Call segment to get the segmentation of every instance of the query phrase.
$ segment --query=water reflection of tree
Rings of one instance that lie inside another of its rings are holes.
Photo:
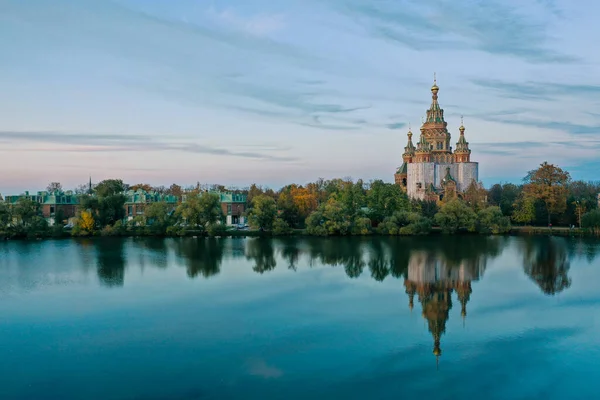
[[[224,250],[223,240],[216,238],[183,238],[176,241],[174,246],[175,254],[185,260],[187,271],[187,275],[192,278],[201,275],[206,278],[216,275],[220,272],[220,268],[222,261]]]
[[[273,270],[276,266],[276,262],[273,244],[273,240],[266,238],[251,238],[253,239],[248,239],[246,247],[246,260],[253,260],[255,264],[253,267],[254,271],[261,274],[267,271]]]
[[[166,239],[153,237],[143,237],[141,238],[135,238],[134,243],[142,248],[142,249],[149,250],[149,253],[143,253],[139,255],[139,260],[141,268],[145,267],[146,261],[150,261],[150,265],[160,268],[166,268],[168,265],[168,252]]]
[[[126,262],[126,258],[124,248],[126,241],[120,238],[102,238],[94,241],[96,251],[97,265],[97,273],[101,284],[111,287],[119,286],[123,286],[124,282],[124,273]]]
[[[380,240],[376,240],[370,242],[369,249],[369,262],[368,260],[369,269],[371,273],[371,277],[377,281],[382,281],[389,275],[390,271],[390,262],[387,253],[388,248],[384,247],[384,243]]]
[[[364,251],[363,247],[365,240],[357,237],[332,237],[330,238],[309,238],[305,241],[308,246],[309,265],[313,265],[317,262],[324,265],[336,266],[343,265],[347,275],[353,279],[361,275],[366,264],[364,258]]]
[[[533,238],[524,238],[522,242],[523,243],[524,271],[540,288],[546,295],[554,295],[570,287],[572,280],[568,277],[568,273],[570,266],[567,244],[564,238],[548,237],[537,237]]]
[[[281,242],[281,249],[280,253],[282,258],[287,261],[288,265],[288,269],[296,271],[298,262],[300,257],[301,253],[298,243],[294,238],[282,238],[280,244]]]
[[[600,249],[600,244],[596,238],[585,237],[581,238],[573,238],[569,239],[566,243],[568,251],[568,256],[570,260],[573,257],[577,256],[585,258],[588,263],[592,263],[595,259]]]
[[[371,275],[376,281],[382,281],[390,275],[396,278],[405,276],[411,254],[415,251],[427,251],[433,258],[443,258],[449,266],[456,266],[468,263],[478,266],[485,265],[488,259],[498,256],[506,244],[508,238],[498,237],[473,236],[466,238],[445,236],[442,241],[439,237],[405,237],[331,238],[310,238],[306,240],[311,265],[317,262],[321,264],[334,266],[343,265],[348,276],[352,278],[360,276],[364,267],[368,265]]]

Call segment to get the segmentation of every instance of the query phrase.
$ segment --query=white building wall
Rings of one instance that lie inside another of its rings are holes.
[[[458,164],[450,163],[441,163],[439,164],[435,164],[435,181],[434,185],[437,189],[442,186],[442,180],[446,177],[447,168],[450,168],[450,173],[453,178],[458,181],[457,179],[458,171]]]
[[[435,163],[409,163],[407,166],[407,193],[410,198],[424,199],[425,195],[425,190],[428,185],[435,182]],[[417,188],[419,183],[421,184],[421,189]]]
[[[437,189],[442,186],[442,181],[446,175],[447,168],[450,168],[450,173],[457,183],[457,190],[460,192],[465,191],[474,179],[478,183],[478,162],[472,162],[468,163],[409,163],[407,166],[407,193],[410,198],[425,199],[425,189],[432,183]],[[421,183],[421,189],[418,188],[418,183]]]
[[[478,175],[478,162],[470,162],[468,163],[458,163],[458,171],[456,179],[458,184],[458,190],[462,191],[466,190],[473,181],[479,182]]]

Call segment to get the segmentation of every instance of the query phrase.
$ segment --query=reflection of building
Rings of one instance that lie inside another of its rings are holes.
[[[454,264],[434,253],[423,251],[415,251],[409,259],[407,276],[404,281],[409,300],[409,307],[412,311],[414,304],[414,297],[416,293],[422,306],[422,315],[428,322],[428,328],[434,339],[433,354],[438,358],[442,352],[440,345],[441,336],[445,331],[445,326],[449,316],[449,312],[452,307],[452,292],[456,291],[461,307],[461,314],[464,319],[467,314],[466,306],[470,298],[472,281],[477,281],[483,274],[485,267],[485,258],[480,258],[473,260],[463,260],[458,263]]]
[[[403,164],[398,169],[395,175],[395,182],[403,188],[411,198],[435,200],[440,200],[444,197],[449,198],[465,191],[472,182],[478,182],[478,164],[470,159],[471,151],[464,135],[465,129],[462,123],[459,129],[460,134],[454,151],[451,146],[451,135],[447,129],[447,123],[444,119],[444,111],[438,103],[438,93],[439,89],[434,78],[434,83],[431,89],[432,95],[432,103],[426,114],[426,119],[420,128],[421,134],[416,146],[412,142],[412,133],[409,128],[408,137],[408,142],[403,155]]]

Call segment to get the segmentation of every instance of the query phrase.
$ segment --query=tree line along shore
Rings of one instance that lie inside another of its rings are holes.
[[[234,191],[245,196],[244,218],[248,221],[248,228],[242,224],[232,226],[225,224],[225,217],[217,191],[225,191],[224,187],[216,185],[210,190],[199,185],[184,189],[178,185],[155,188],[147,184],[126,185],[120,179],[108,179],[93,185],[83,185],[77,189],[77,212],[67,225],[60,208],[55,211],[52,225],[42,214],[39,203],[24,197],[13,203],[0,201],[0,239],[78,236],[112,236],[147,235],[151,236],[296,235],[332,236],[337,235],[424,235],[434,233],[454,234],[459,233],[497,234],[518,233],[543,234],[588,234],[600,236],[600,183],[572,180],[569,173],[557,166],[544,162],[538,168],[527,173],[521,184],[497,183],[486,189],[481,183],[474,182],[459,196],[436,201],[409,199],[400,186],[378,180],[368,182],[345,179],[319,180],[303,185],[290,184],[276,191],[253,184],[247,189]],[[142,214],[127,218],[124,193],[128,189],[150,191],[178,198],[177,202],[157,201],[146,204]],[[62,190],[60,183],[51,183],[47,190]]]

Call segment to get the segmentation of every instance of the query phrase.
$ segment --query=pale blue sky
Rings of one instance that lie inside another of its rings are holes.
[[[335,0],[0,0],[0,193],[40,189],[55,179],[70,187],[86,181],[90,173],[95,180],[118,176],[131,183],[141,181],[158,184],[207,182],[246,186],[255,181],[276,188],[286,183],[345,176],[392,181],[395,168],[400,164],[409,122],[417,134],[421,118],[429,104],[433,71],[437,72],[441,103],[455,143],[462,113],[474,161],[480,161],[480,177],[487,185],[501,179],[515,181],[544,160],[566,167],[576,179],[599,179],[600,127],[600,54],[595,50],[600,3],[592,1],[514,0],[470,1]]]

